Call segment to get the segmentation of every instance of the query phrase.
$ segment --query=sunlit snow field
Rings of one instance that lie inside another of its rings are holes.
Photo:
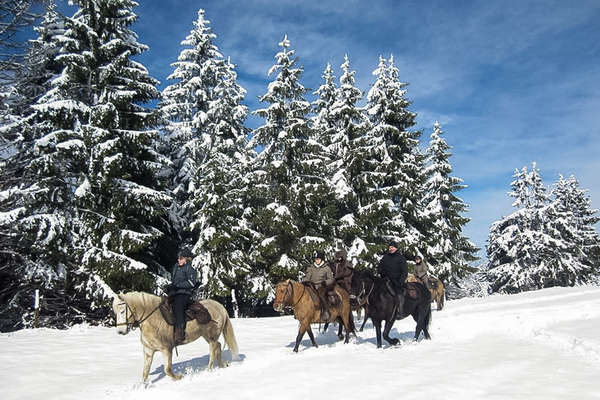
[[[580,287],[576,288],[556,288],[508,296],[495,296],[447,301],[444,311],[434,311],[430,330],[433,340],[412,342],[415,325],[411,318],[396,323],[391,335],[402,338],[402,345],[376,349],[375,333],[371,323],[348,344],[338,343],[334,326],[327,333],[315,335],[319,348],[310,347],[308,336],[304,338],[298,354],[292,352],[298,324],[291,316],[269,318],[232,320],[240,351],[240,359],[232,362],[228,368],[206,371],[208,346],[203,339],[179,348],[179,356],[174,356],[174,371],[186,374],[181,381],[173,381],[163,373],[163,355],[156,353],[147,386],[140,384],[143,359],[138,330],[120,337],[114,328],[80,326],[64,331],[46,329],[26,330],[0,335],[0,398],[4,400],[21,399],[280,399],[437,399],[600,399],[600,287]],[[224,356],[231,360],[231,353],[226,349]]]

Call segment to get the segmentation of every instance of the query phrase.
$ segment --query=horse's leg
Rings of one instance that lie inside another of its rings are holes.
[[[431,317],[431,309],[429,308],[426,313],[426,315],[424,319],[422,327],[425,339],[427,340],[431,340],[431,337],[428,331],[429,321],[430,323]]]
[[[155,352],[156,351],[146,346],[143,346],[144,358],[143,378],[143,382],[147,381],[153,358]]]
[[[413,313],[413,317],[417,322],[416,326],[415,331],[414,341],[418,341],[422,328],[423,324],[423,319],[424,319],[422,310],[418,310],[416,314],[416,317]]]
[[[209,361],[207,367],[208,370],[212,370],[212,369],[214,365],[215,359],[217,359],[217,349],[216,349],[218,342],[214,341],[210,341],[209,344]],[[220,349],[220,345],[219,343],[219,347]]]
[[[442,310],[444,306],[445,296],[444,291],[442,290],[439,295],[438,298],[439,299],[437,303],[437,310],[440,311]]]
[[[342,322],[344,326],[346,333],[344,343],[349,343],[350,334],[353,330],[353,321],[351,323],[351,318],[353,319],[353,317],[351,309],[345,315],[345,319],[343,315],[341,318],[340,325],[340,329],[338,337],[339,337],[341,341],[341,334]]]
[[[383,333],[383,337],[386,341],[392,345],[397,345],[400,341],[396,338],[391,338],[389,335],[390,331],[395,321],[395,319],[393,315],[386,319],[384,330]]]
[[[364,305],[365,309],[364,318],[361,326],[359,330],[360,331],[362,332],[366,323],[368,319],[368,311],[367,307],[369,306]]]
[[[172,370],[172,348],[169,348],[162,350],[166,363],[165,368],[165,373],[173,379],[176,380],[183,378],[182,374],[175,375]]]
[[[362,309],[362,308],[360,305],[357,309],[357,318],[360,319],[361,319]],[[366,320],[366,316],[365,314],[365,318]]]
[[[295,346],[293,350],[294,352],[298,352],[298,348],[303,336],[307,329],[306,326],[307,325],[310,327],[309,323],[306,323],[306,324],[304,322],[300,323],[300,324]],[[312,332],[308,334],[310,336]]]
[[[224,361],[223,363],[221,345],[219,341],[215,341],[210,343],[210,356],[209,365],[211,370],[214,365],[215,360],[221,369],[227,366],[227,365]]]
[[[314,347],[318,347],[318,346],[314,338],[314,336],[311,328],[310,325],[308,325],[307,332],[311,340],[312,344]]]
[[[381,330],[381,320],[377,319],[371,318],[376,331],[377,348],[381,348],[382,347]]]
[[[342,340],[344,337],[342,330],[344,324],[345,327],[345,325],[341,317],[338,317],[336,320],[338,324],[338,331],[337,336],[339,340]]]

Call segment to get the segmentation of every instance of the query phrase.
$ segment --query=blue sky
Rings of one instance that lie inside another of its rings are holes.
[[[589,189],[593,207],[600,208],[600,26],[600,0],[553,1],[508,0],[500,1],[397,1],[227,0],[203,1],[175,0],[138,0],[141,5],[134,10],[140,17],[134,28],[140,41],[151,48],[139,59],[164,86],[181,49],[180,43],[192,28],[199,8],[204,9],[216,36],[215,44],[237,67],[239,82],[248,92],[246,102],[252,111],[260,106],[256,98],[264,93],[270,78],[266,76],[283,35],[287,34],[305,71],[302,82],[305,87],[316,89],[321,83],[321,74],[327,63],[331,62],[337,77],[345,54],[349,55],[351,66],[356,72],[357,86],[366,92],[374,81],[372,74],[380,57],[393,54],[402,80],[409,83],[407,98],[413,102],[410,109],[418,114],[418,128],[423,130],[422,143],[426,147],[435,119],[441,122],[447,143],[452,146],[454,175],[462,178],[469,187],[458,194],[470,205],[469,217],[473,218],[464,231],[479,247],[484,247],[491,222],[511,212],[511,201],[507,195],[514,170],[536,161],[546,184],[554,183],[559,173],[577,176],[583,189]],[[248,127],[256,127],[261,121],[254,117],[248,120]]]

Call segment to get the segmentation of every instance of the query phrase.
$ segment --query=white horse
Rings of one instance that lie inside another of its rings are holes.
[[[172,370],[172,351],[175,346],[173,331],[173,326],[168,325],[158,309],[162,299],[154,295],[142,292],[132,292],[121,294],[114,298],[113,305],[113,310],[116,316],[117,333],[126,334],[134,328],[139,326],[141,333],[141,341],[143,346],[144,358],[143,381],[147,380],[153,357],[156,351],[162,351],[166,361],[165,371],[167,375],[176,380],[183,378],[182,374],[175,375]],[[199,324],[196,320],[188,321],[186,325],[184,344],[190,343],[201,336],[208,342],[210,349],[209,360],[207,368],[211,370],[216,359],[220,368],[228,365],[222,360],[221,345],[218,340],[221,334],[223,334],[225,342],[231,351],[233,359],[237,359],[238,353],[238,348],[233,328],[226,310],[219,302],[208,299],[200,301],[207,309],[211,317],[212,321],[207,324]]]

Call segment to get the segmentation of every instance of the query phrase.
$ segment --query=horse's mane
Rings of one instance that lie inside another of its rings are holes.
[[[145,292],[133,291],[131,292],[123,293],[119,294],[126,299],[134,302],[137,304],[146,305],[149,303],[157,301],[161,297]]]
[[[361,280],[368,280],[374,283],[377,291],[381,286],[385,285],[384,280],[380,277],[374,274],[373,271],[369,270],[364,270],[362,271],[358,271],[358,278]]]

